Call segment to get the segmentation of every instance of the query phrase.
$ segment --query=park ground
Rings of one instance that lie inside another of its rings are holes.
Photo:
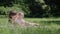
[[[0,34],[60,34],[60,18],[23,18],[27,21],[32,22],[40,24],[40,26],[36,27],[29,27],[25,29],[26,28],[21,29],[23,28],[17,27],[18,25],[13,26],[13,25],[8,22],[8,18],[0,18]]]

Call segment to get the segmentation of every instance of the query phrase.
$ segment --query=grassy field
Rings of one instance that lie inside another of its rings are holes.
[[[7,18],[0,18],[0,34],[60,34],[60,18],[25,18],[25,20],[30,22],[39,23],[41,25],[37,27],[35,27],[22,28],[18,27],[18,25],[13,25],[9,23]]]

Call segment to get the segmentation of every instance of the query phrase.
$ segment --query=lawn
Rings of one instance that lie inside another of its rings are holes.
[[[10,23],[9,23],[7,18],[0,18],[0,34],[60,34],[60,18],[25,18],[25,20],[30,22],[39,23],[41,25],[37,27],[35,27],[22,28],[18,27],[18,25],[13,25]]]

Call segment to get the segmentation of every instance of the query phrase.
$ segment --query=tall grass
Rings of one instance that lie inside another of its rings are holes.
[[[0,34],[60,34],[60,17],[59,19],[53,18],[55,19],[49,18],[51,19],[47,18],[46,19],[44,18],[26,18],[24,19],[30,22],[39,23],[40,25],[41,26],[33,27],[22,28],[18,25],[14,25],[10,23],[9,23],[7,18],[0,18]]]

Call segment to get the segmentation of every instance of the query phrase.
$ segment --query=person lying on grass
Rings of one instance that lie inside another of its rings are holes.
[[[22,12],[10,11],[9,14],[9,21],[13,22],[11,23],[16,23],[20,25],[21,27],[32,26],[38,26],[40,24],[35,23],[31,23],[26,21],[22,18],[24,18],[24,13]]]

